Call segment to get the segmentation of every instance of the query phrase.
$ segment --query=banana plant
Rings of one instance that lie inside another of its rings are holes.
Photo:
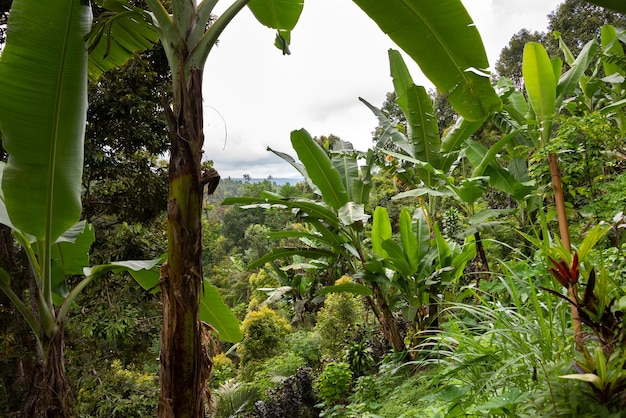
[[[357,5],[366,12],[393,41],[418,64],[425,75],[442,93],[449,93],[448,100],[458,114],[471,122],[482,121],[501,107],[501,102],[490,81],[487,69],[489,65],[486,53],[479,32],[467,11],[460,0],[445,0],[434,2],[427,2],[415,0],[390,0],[383,2],[376,0],[353,0]]]
[[[244,208],[271,207],[294,211],[302,222],[308,225],[307,229],[296,231],[280,231],[269,234],[273,239],[298,238],[304,245],[300,247],[277,248],[250,264],[251,269],[281,260],[281,269],[289,269],[295,258],[298,262],[297,269],[303,269],[302,258],[308,259],[307,266],[319,265],[325,270],[337,271],[337,276],[345,274],[354,276],[364,271],[364,265],[371,260],[370,250],[364,243],[366,239],[364,226],[370,216],[364,213],[363,204],[367,202],[369,186],[369,169],[367,165],[356,170],[358,153],[354,153],[348,143],[339,143],[340,152],[331,150],[332,158],[303,130],[291,132],[292,144],[298,155],[299,161],[286,154],[270,150],[297,168],[321,199],[287,198],[274,193],[265,192],[258,198],[246,198],[242,197],[226,198],[222,205],[240,204]],[[317,293],[324,294],[334,291],[341,292],[345,291],[363,295],[379,320],[385,336],[396,352],[405,351],[405,346],[398,322],[385,295],[385,291],[376,279],[358,283],[352,283],[348,286],[328,286]],[[374,154],[370,151],[366,160],[371,162]]]
[[[63,326],[65,315],[77,293],[76,288],[68,294],[57,311],[53,302],[53,288],[61,286],[55,274],[54,252],[60,253],[67,243],[78,240],[89,243],[92,232],[84,225],[75,229],[72,238],[64,234],[79,221],[81,211],[80,194],[84,129],[87,105],[87,52],[84,39],[91,25],[91,8],[83,2],[69,0],[42,4],[26,0],[15,0],[12,5],[5,48],[0,56],[0,127],[3,133],[3,145],[10,156],[2,171],[3,222],[12,228],[18,240],[26,250],[37,287],[37,294],[32,295],[38,312],[32,313],[26,305],[10,288],[10,277],[2,269],[0,285],[26,320],[36,336],[43,366],[43,375],[38,383],[47,399],[46,412],[49,416],[65,416],[70,413],[69,388],[65,380],[63,368]],[[85,279],[77,288],[86,284]]]
[[[484,272],[489,270],[487,259],[480,236],[481,230],[497,225],[497,221],[488,224],[484,222],[488,217],[501,216],[508,211],[475,211],[475,203],[483,194],[488,184],[513,196],[520,201],[533,189],[523,172],[511,172],[502,168],[495,159],[496,153],[513,138],[514,133],[506,137],[495,147],[488,151],[478,143],[469,139],[482,125],[485,119],[471,122],[462,117],[440,138],[435,112],[432,101],[424,87],[415,85],[399,51],[389,50],[390,67],[398,104],[407,119],[407,131],[406,135],[394,127],[380,110],[362,100],[375,113],[384,131],[376,146],[393,159],[391,168],[404,187],[410,189],[398,194],[393,199],[427,197],[426,212],[432,217],[442,197],[452,198],[470,221],[470,226],[461,238],[474,234]],[[463,153],[468,156],[470,161],[476,168],[470,178],[460,179],[452,178],[452,173]],[[397,152],[384,149],[385,144],[393,144]],[[518,167],[512,163],[509,168]]]
[[[554,119],[560,111],[565,98],[572,95],[580,80],[589,65],[598,48],[597,42],[591,41],[583,47],[580,54],[571,64],[570,68],[561,75],[562,61],[557,58],[551,60],[543,46],[535,42],[531,42],[525,45],[522,67],[524,82],[529,99],[530,116],[528,117],[529,133],[537,147],[542,147],[548,144],[552,136]],[[566,248],[571,248],[569,231],[562,185],[557,156],[552,153],[548,157],[558,219],[561,240]]]
[[[626,32],[622,29],[617,29],[609,24],[601,27],[600,46],[595,56],[596,60],[595,66],[591,68],[590,74],[586,74],[581,77],[579,83],[579,93],[564,104],[564,108],[572,114],[585,114],[596,112],[605,117],[613,119],[622,132],[626,132],[626,114],[624,110],[626,103],[623,92],[626,87],[626,67],[623,62],[625,56],[623,43],[626,43]],[[561,42],[561,49],[570,62],[574,61],[568,46]]]
[[[47,416],[72,416],[72,398],[64,375],[63,354],[63,334],[64,324],[77,296],[93,280],[103,273],[129,271],[138,282],[147,289],[158,285],[160,260],[134,260],[89,267],[88,252],[94,238],[93,226],[79,220],[81,212],[81,180],[83,161],[83,147],[87,102],[87,46],[84,41],[91,25],[91,8],[83,2],[69,0],[43,6],[29,0],[16,0],[11,10],[7,44],[0,58],[0,127],[4,135],[3,144],[9,155],[8,163],[0,165],[0,222],[9,227],[28,257],[32,278],[35,282],[36,294],[31,295],[33,308],[11,289],[11,276],[0,268],[0,286],[26,321],[35,335],[38,356],[42,366],[41,375],[35,377],[34,385],[42,390],[34,395],[43,401]],[[241,338],[237,320],[229,312],[213,288],[205,283],[200,316],[202,320],[213,323],[225,339],[236,340]],[[69,290],[65,278],[69,275],[85,275],[77,285]],[[32,74],[37,74],[37,82],[33,82]],[[35,411],[26,411],[31,416]]]
[[[163,0],[146,0],[148,10],[137,8],[122,0],[99,0],[99,4],[113,12],[98,21],[90,35],[91,63],[93,76],[114,65],[153,40],[160,39],[167,57],[172,77],[172,96],[170,101],[164,99],[164,110],[169,129],[170,148],[168,218],[168,259],[161,269],[161,284],[164,324],[162,331],[160,361],[160,400],[157,415],[161,417],[202,417],[205,412],[205,387],[211,368],[211,363],[204,345],[200,311],[205,280],[202,270],[202,239],[201,235],[202,197],[207,176],[203,174],[201,161],[204,138],[202,112],[203,106],[202,87],[204,67],[209,54],[223,31],[237,14],[247,6],[262,24],[277,30],[276,45],[285,53],[289,53],[290,31],[295,27],[303,7],[303,0],[234,0],[220,16],[215,17],[214,10],[219,1],[172,0],[167,7]]]
[[[391,235],[391,224],[386,209],[382,207],[377,207],[374,214],[371,238],[372,248],[372,258],[365,265],[365,269],[360,275],[366,282],[375,281],[383,287],[388,304],[404,306],[403,313],[404,318],[413,328],[414,333],[425,330],[431,325],[437,323],[437,295],[445,292],[448,287],[456,283],[461,276],[467,263],[473,259],[476,253],[476,243],[470,239],[463,245],[445,239],[441,233],[437,224],[430,223],[423,207],[417,208],[412,215],[407,208],[401,210],[399,224],[400,238],[397,242]]]

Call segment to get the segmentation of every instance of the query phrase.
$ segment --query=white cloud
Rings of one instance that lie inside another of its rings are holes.
[[[361,10],[349,1],[325,0],[306,0],[303,14],[292,36],[292,55],[284,56],[273,46],[274,32],[260,25],[247,9],[238,15],[221,36],[219,45],[212,51],[205,69],[204,97],[207,105],[205,153],[224,177],[240,178],[244,172],[254,177],[279,177],[296,171],[266,150],[267,146],[293,154],[288,136],[293,129],[306,128],[312,136],[334,134],[353,143],[357,149],[365,150],[370,144],[371,132],[376,127],[376,119],[367,108],[358,101],[359,95],[378,107],[384,100],[385,94],[393,89],[388,67],[387,50],[395,46]],[[553,0],[463,0],[480,31],[492,66],[501,50],[513,34],[524,28],[545,30],[547,23],[546,15],[560,2]],[[431,86],[414,63],[406,61],[416,83]],[[228,137],[224,151],[224,124],[209,106],[216,108],[226,121]]]

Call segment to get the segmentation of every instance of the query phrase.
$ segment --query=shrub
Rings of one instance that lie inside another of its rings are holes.
[[[290,331],[290,327],[286,320],[278,315],[275,311],[263,305],[258,311],[253,311],[247,314],[243,322],[242,327],[243,339],[238,348],[238,351],[241,357],[241,365],[243,366],[250,362],[264,360],[273,356],[279,352],[286,335]]]
[[[302,418],[314,416],[315,397],[312,389],[313,379],[311,375],[311,369],[306,367],[300,367],[294,375],[285,379],[279,387],[267,391],[267,401],[257,401],[255,404],[255,410],[253,416],[256,418],[280,418],[287,417]]]
[[[356,332],[355,325],[362,323],[364,315],[364,308],[360,298],[348,293],[332,293],[327,296],[323,306],[318,315],[316,329],[320,336],[320,342],[323,353],[328,356],[334,356],[338,353],[341,353],[345,340],[353,340]],[[350,277],[345,276],[335,282],[339,284],[350,281]]]
[[[264,270],[260,270],[258,273],[254,273],[249,277],[249,282],[252,293],[249,300],[248,309],[250,311],[257,309],[268,297],[267,293],[257,289],[266,288],[276,288],[280,286],[279,280],[271,276]]]
[[[224,353],[220,353],[212,358],[213,364],[211,375],[209,379],[209,386],[214,388],[220,386],[228,380],[233,378],[235,374],[235,367],[232,361]]]
[[[214,400],[214,408],[211,416],[214,418],[225,418],[238,417],[252,409],[252,402],[258,398],[259,394],[256,388],[252,387],[248,384],[236,383],[232,380],[228,380],[213,392]]]
[[[287,335],[287,344],[291,352],[295,353],[310,367],[316,367],[320,362],[322,357],[321,348],[321,341],[318,333],[314,331],[306,331],[300,330]]]
[[[351,386],[353,374],[350,368],[350,365],[344,362],[338,362],[336,363],[328,363],[321,374],[315,382],[315,387],[318,396],[324,403],[327,406],[344,402],[348,396]]]
[[[81,417],[101,417],[114,418],[153,416],[155,415],[158,402],[158,383],[155,375],[138,371],[131,368],[124,368],[119,360],[114,360],[103,374],[94,376],[88,380],[83,380],[78,395],[78,412]]]

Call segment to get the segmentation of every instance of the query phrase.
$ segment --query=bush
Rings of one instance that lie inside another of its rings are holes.
[[[212,358],[213,364],[211,375],[209,379],[209,386],[213,388],[220,386],[228,380],[233,378],[235,374],[235,367],[232,361],[223,353],[219,353],[219,354]]]
[[[256,361],[261,361],[270,358],[279,352],[286,335],[290,331],[290,327],[286,320],[278,315],[276,312],[266,306],[262,306],[258,311],[253,311],[249,313],[244,320],[242,326],[243,339],[238,348],[238,351],[241,357],[241,365],[244,366],[248,363]]]
[[[268,293],[257,289],[266,288],[276,288],[280,286],[279,280],[271,276],[264,270],[260,270],[258,273],[254,273],[249,277],[249,282],[252,293],[249,300],[248,309],[250,311],[256,310],[268,297]]]
[[[353,374],[350,368],[350,365],[344,362],[339,362],[335,363],[328,363],[321,374],[315,382],[315,387],[319,398],[328,406],[344,402],[348,396],[351,386]]]
[[[320,362],[322,357],[321,348],[321,341],[318,333],[314,331],[306,331],[300,330],[287,335],[287,343],[289,351],[296,354],[310,367],[316,367]]]
[[[253,416],[256,418],[280,418],[287,417],[302,418],[314,416],[315,397],[312,388],[313,379],[311,375],[311,369],[306,367],[300,367],[294,375],[285,379],[279,387],[267,391],[267,401],[257,401],[255,404],[255,410]]]
[[[156,412],[159,391],[157,377],[152,374],[139,372],[131,368],[124,368],[119,360],[114,360],[103,374],[94,376],[88,380],[83,380],[78,396],[78,412],[81,417],[99,417],[116,418],[154,416]]]
[[[364,308],[360,298],[348,293],[332,293],[327,296],[323,306],[319,312],[315,329],[319,332],[321,348],[324,354],[328,356],[335,356],[342,351],[345,340],[353,340],[356,332],[356,325],[363,322],[364,312]],[[350,277],[345,276],[335,282],[339,284],[350,281]]]

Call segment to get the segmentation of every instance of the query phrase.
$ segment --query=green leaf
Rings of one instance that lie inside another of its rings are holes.
[[[147,260],[135,260],[119,261],[108,264],[94,266],[83,270],[85,276],[96,276],[108,272],[112,272],[116,273],[123,272],[128,272],[137,282],[141,286],[146,290],[150,290],[158,286],[160,277],[160,271],[158,267],[165,261],[167,255],[163,255],[157,259]]]
[[[34,236],[49,245],[79,220],[81,212],[81,183],[83,160],[83,145],[87,104],[87,52],[84,39],[91,25],[91,10],[87,2],[76,0],[49,2],[38,2],[15,0],[12,5],[6,45],[0,57],[0,128],[3,133],[3,145],[9,156],[3,175],[2,184],[7,211],[14,226],[23,232]],[[41,30],[41,28],[56,28],[53,30]]]
[[[611,230],[611,226],[607,223],[601,222],[593,227],[593,228],[586,233],[584,238],[578,249],[578,256],[580,264],[586,260],[588,255],[596,244]]]
[[[152,16],[147,11],[134,6],[123,0],[102,0],[97,2],[105,9],[113,13],[103,13],[96,17],[94,23],[87,40],[89,48],[89,77],[92,81],[96,81],[102,73],[114,68],[118,68],[125,64],[135,53],[151,49],[159,39],[158,28],[154,26]]]
[[[372,105],[363,98],[358,99],[367,106],[377,117],[382,130],[382,132],[376,146],[380,148],[382,144],[385,144],[391,142],[399,148],[412,156],[414,153],[413,145],[408,140],[404,134],[398,131],[398,130],[381,110]]]
[[[541,126],[542,132],[542,138],[545,144],[549,138],[551,133],[551,123],[556,111],[556,88],[557,86],[551,61],[544,47],[540,44],[536,42],[528,42],[524,48],[522,68],[525,86],[533,109]]]
[[[222,299],[216,288],[211,285],[207,280],[203,280],[203,291],[201,295],[199,316],[200,320],[205,322],[211,325],[218,331],[220,340],[235,343],[244,339],[239,326],[239,321]]]
[[[330,246],[340,245],[343,243],[339,237],[335,234],[330,234],[326,235],[321,232],[317,233],[306,231],[287,230],[272,232],[268,233],[268,238],[274,239],[295,238],[304,238],[311,241],[318,241],[326,244]]]
[[[286,208],[296,210],[298,216],[308,215],[308,217],[319,219],[334,227],[339,227],[339,222],[335,213],[319,203],[308,199],[300,198],[277,198],[266,192],[262,192],[260,198],[242,197],[230,197],[225,199],[221,205],[232,205],[236,204],[249,205],[259,205],[259,207],[268,207],[272,205],[277,205]]]
[[[322,249],[285,248],[276,248],[248,265],[248,268],[252,269],[260,267],[269,262],[272,262],[276,260],[281,260],[296,256],[307,258],[315,258],[334,257],[337,255],[330,251]]]
[[[355,203],[366,204],[369,202],[369,194],[372,188],[372,184],[368,181],[367,183],[360,179],[357,178],[352,181],[352,193],[351,198]]]
[[[399,51],[391,49],[389,49],[388,53],[390,65],[390,70],[394,86],[394,90],[396,94],[396,102],[405,115],[409,114],[409,109],[407,99],[407,92],[409,88],[414,85],[413,80],[403,59]]]
[[[522,394],[518,388],[512,388],[500,396],[496,396],[483,403],[474,407],[479,411],[507,410],[511,408],[515,405],[526,401],[526,396]]]
[[[615,57],[624,57],[624,51],[618,39],[618,35],[616,29],[611,25],[603,25],[601,29],[601,45],[603,52]],[[618,64],[614,60],[602,60],[605,75],[619,74],[624,75],[626,71]]]
[[[442,161],[439,166],[444,173],[448,173],[458,157],[458,151],[464,142],[468,139],[483,125],[484,121],[477,121],[471,122],[461,117],[459,117],[451,128],[445,131],[441,141]]]
[[[0,286],[1,284],[4,288],[8,288],[10,285],[10,277],[6,271],[1,267],[0,268]]]
[[[403,249],[411,271],[414,272],[418,269],[419,257],[418,238],[413,230],[413,219],[408,209],[402,208],[400,215],[399,225],[400,231],[400,235]]]
[[[558,378],[576,380],[592,383],[597,389],[604,390],[604,385],[601,379],[597,375],[590,373],[584,373],[580,374],[576,374],[562,375]]]
[[[449,244],[445,237],[441,233],[439,228],[438,223],[435,223],[434,228],[435,237],[440,265],[442,267],[446,267],[450,265],[449,258],[451,255],[451,249]]]
[[[331,160],[333,166],[339,175],[350,200],[351,198],[352,200],[353,192],[352,188],[354,179],[358,179],[359,175],[357,160],[354,156],[349,154],[355,153],[351,143],[339,140],[338,144],[333,146],[333,150]]]
[[[312,183],[308,177],[305,167],[291,156],[288,154],[278,151],[274,150],[267,146],[267,150],[273,153],[288,163],[298,171],[307,182],[314,192],[320,194],[316,186]]]
[[[388,239],[382,242],[382,247],[387,253],[387,257],[385,257],[385,261],[387,261],[391,263],[397,272],[398,271],[403,277],[409,277],[413,272],[405,255],[403,248],[397,243],[391,239]]]
[[[371,234],[372,248],[374,254],[384,258],[388,255],[383,249],[382,244],[385,240],[390,239],[392,235],[391,223],[386,209],[379,206],[374,210],[372,232]]]
[[[303,0],[251,0],[248,4],[248,6],[259,22],[268,27],[274,29],[280,29],[289,31],[294,29],[298,21],[304,6]]]
[[[441,92],[449,93],[448,100],[457,112],[466,119],[473,121],[482,120],[501,107],[501,102],[495,91],[485,70],[489,65],[479,32],[460,0],[441,0],[437,1],[407,0],[353,0],[357,5],[368,14],[391,39],[419,65],[422,71]]]
[[[53,247],[52,254],[52,260],[58,262],[62,269],[63,275],[79,275],[83,273],[83,269],[89,265],[89,250],[92,244],[95,240],[95,232],[92,225],[83,220],[79,222],[63,234],[57,241]]]
[[[365,214],[365,209],[363,204],[359,204],[352,202],[348,202],[338,210],[338,214],[342,224],[348,226],[346,225],[351,225],[357,222],[365,222],[369,219],[370,215]]]
[[[472,173],[474,176],[479,175],[488,176],[490,184],[494,187],[510,195],[520,202],[523,199],[534,190],[532,185],[518,182],[513,175],[499,165],[493,157],[493,148],[489,150],[481,144],[475,141],[467,141],[467,146],[465,150],[465,154],[472,165],[476,167]],[[511,133],[498,142],[501,143],[508,138],[513,138]]]
[[[421,208],[417,208],[413,214],[413,227],[415,231],[417,239],[418,245],[417,250],[417,256],[418,260],[422,260],[428,251],[430,246],[430,232],[428,220],[427,220],[425,211]]]
[[[480,198],[484,193],[487,187],[489,177],[475,177],[468,179],[464,179],[461,183],[460,187],[456,187],[453,189],[462,202],[470,204],[474,204],[476,200]]]
[[[7,211],[3,193],[0,187],[0,223],[12,229],[12,230],[16,230],[15,226],[12,224]],[[6,163],[4,162],[0,162],[0,186],[2,183],[2,178],[4,170]]]
[[[290,33],[296,25],[302,12],[304,3],[303,0],[251,0],[247,5],[259,22],[266,26],[277,30],[275,42],[275,46],[285,54],[290,54],[289,48],[291,37]]]
[[[560,76],[557,87],[556,94],[559,101],[572,94],[577,86],[581,78],[595,57],[598,50],[598,45],[596,41],[592,40],[585,45],[569,70]]]
[[[410,141],[414,149],[414,157],[429,164],[436,169],[441,169],[440,159],[440,140],[438,130],[437,118],[430,97],[424,87],[412,85],[408,89],[406,93],[409,112],[406,116]],[[434,176],[427,171],[422,170],[418,168],[419,175],[427,186],[433,186],[435,182]]]
[[[485,209],[476,213],[469,219],[468,223],[471,225],[475,225],[483,223],[492,218],[498,218],[502,216],[507,215],[514,212],[516,209]]]
[[[330,159],[326,153],[312,138],[306,130],[302,129],[291,132],[291,140],[293,148],[297,153],[300,160],[304,165],[308,176],[311,180],[318,188],[326,204],[332,208],[337,210],[348,202],[348,194],[342,183],[339,175],[332,165]]]
[[[344,283],[338,285],[328,286],[324,287],[319,293],[321,295],[325,295],[331,293],[350,293],[356,295],[373,296],[373,292],[369,287],[356,283]]]

